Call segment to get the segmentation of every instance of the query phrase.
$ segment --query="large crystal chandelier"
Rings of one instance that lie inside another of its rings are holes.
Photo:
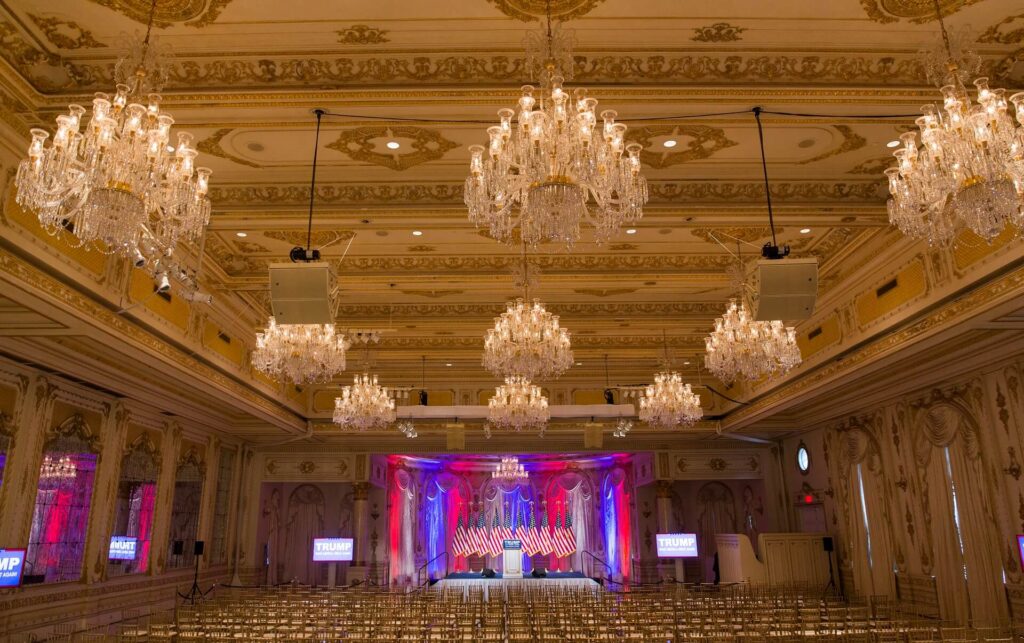
[[[286,378],[298,384],[329,381],[346,368],[346,352],[350,345],[345,336],[337,333],[333,324],[277,324],[274,318],[270,316],[266,330],[256,335],[256,348],[252,355],[252,362],[255,368],[274,379]]]
[[[568,332],[559,325],[559,317],[548,312],[542,303],[535,301],[531,304],[521,299],[509,303],[506,311],[496,318],[494,328],[488,330],[486,335],[482,363],[487,370],[498,376],[506,377],[514,375],[521,376],[529,380],[559,376],[573,365],[574,361]]]
[[[379,386],[377,375],[356,374],[353,385],[343,387],[342,396],[335,399],[333,422],[345,428],[350,428],[362,431],[370,429],[382,429],[396,420],[395,403],[386,387]]]
[[[639,419],[652,427],[663,428],[670,428],[693,425],[703,416],[699,395],[693,393],[690,384],[683,384],[680,374],[676,372],[660,372],[655,375],[654,383],[646,387],[640,399]]]
[[[150,42],[155,0],[144,40],[134,45],[115,69],[118,82],[114,96],[96,93],[88,122],[82,123],[86,109],[79,105],[71,105],[67,114],[56,116],[57,130],[47,146],[48,131],[32,128],[28,157],[19,164],[16,177],[17,203],[36,212],[42,227],[52,234],[66,234],[70,242],[129,258],[136,267],[144,267],[168,286],[168,273],[177,280],[187,277],[174,254],[180,242],[199,240],[209,219],[211,206],[207,194],[210,169],[194,167],[197,154],[191,134],[179,132],[174,140],[170,131],[175,120],[160,108],[159,84],[162,74],[155,44]]]
[[[77,474],[77,468],[72,458],[67,455],[63,455],[58,458],[55,458],[48,454],[44,458],[40,471],[40,477],[49,480],[60,480],[74,478]]]
[[[487,228],[491,236],[508,244],[520,240],[532,246],[547,241],[559,241],[571,246],[580,236],[581,222],[588,221],[596,230],[597,242],[606,241],[625,224],[638,221],[649,195],[646,181],[640,172],[640,144],[625,144],[626,124],[615,122],[616,112],[606,109],[597,116],[597,100],[587,96],[585,89],[577,89],[570,95],[563,87],[566,74],[572,73],[565,50],[570,40],[555,36],[549,15],[546,36],[528,41],[528,62],[539,62],[543,89],[525,85],[516,110],[505,108],[498,111],[499,124],[488,128],[489,144],[470,146],[470,174],[465,183],[465,200],[472,223]],[[543,49],[538,55],[529,44],[535,43]]]
[[[726,383],[732,383],[741,376],[749,380],[756,380],[762,377],[786,372],[801,362],[801,354],[796,342],[795,328],[785,327],[781,321],[755,321],[743,303],[731,298],[723,316],[715,320],[715,329],[706,339],[705,364],[709,371]]]
[[[510,482],[519,482],[527,479],[528,475],[523,464],[520,464],[518,460],[515,456],[502,457],[495,471],[492,472],[492,478]]]
[[[1008,99],[1015,109],[1016,122],[1009,112],[1004,89],[989,89],[987,77],[974,80],[977,91],[977,104],[973,103],[961,77],[937,0],[936,9],[948,63],[948,84],[942,87],[943,101],[941,107],[932,104],[922,107],[923,115],[915,121],[920,132],[920,148],[917,133],[907,132],[900,136],[903,146],[894,152],[898,165],[887,170],[890,195],[888,209],[890,221],[906,235],[925,240],[932,245],[949,244],[962,230],[969,230],[990,242],[1011,224],[1019,229],[1024,222],[1024,93],[1016,93]]]
[[[538,386],[534,385],[526,378],[519,376],[505,378],[505,383],[496,388],[495,395],[490,399],[487,417],[489,424],[501,429],[517,431],[528,430],[539,430],[541,435],[550,416],[547,400]]]

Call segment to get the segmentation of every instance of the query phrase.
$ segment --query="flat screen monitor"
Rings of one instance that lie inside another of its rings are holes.
[[[137,538],[124,536],[112,536],[110,543],[108,557],[111,560],[135,560],[136,556]]]
[[[698,556],[696,534],[688,533],[671,533],[669,534],[656,534],[656,540],[657,556],[660,558],[693,558]]]
[[[313,542],[313,562],[348,562],[353,560],[353,538],[316,538]]]
[[[21,585],[23,568],[26,554],[26,550],[22,549],[0,549],[0,588],[5,587],[17,587]]]

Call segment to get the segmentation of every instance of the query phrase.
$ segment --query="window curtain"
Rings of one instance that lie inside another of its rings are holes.
[[[392,581],[401,584],[415,581],[415,536],[417,532],[416,517],[416,496],[415,481],[411,473],[404,469],[396,469],[392,474],[389,492],[389,536],[390,574]]]
[[[313,539],[323,535],[325,503],[323,492],[316,485],[305,484],[295,488],[289,496],[285,537],[285,581],[296,580],[301,583],[312,585],[319,582],[318,572],[322,566],[312,561]]]
[[[893,561],[882,459],[877,446],[872,437],[862,429],[857,428],[845,432],[843,441],[849,500],[846,512],[847,532],[850,536],[851,562],[856,591],[860,596],[882,595],[891,596],[895,594],[893,570]]]
[[[736,510],[734,497],[732,491],[723,484],[716,482],[704,484],[698,492],[698,501],[701,511],[698,522],[699,526],[699,548],[704,582],[711,582],[714,578],[714,557],[717,552],[715,535],[721,533],[736,533]]]

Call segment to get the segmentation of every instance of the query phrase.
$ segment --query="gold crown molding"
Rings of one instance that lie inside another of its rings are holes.
[[[201,28],[214,22],[223,10],[233,0],[174,0],[156,4],[153,19],[154,27],[167,28],[178,22],[190,27]],[[117,12],[143,25],[147,24],[150,14],[151,2],[147,0],[90,0],[94,3]]]
[[[672,302],[662,303],[642,302],[620,303],[563,303],[547,305],[548,310],[563,317],[599,317],[603,316],[622,317],[705,316],[710,318],[720,313],[722,306],[720,302]],[[363,318],[410,318],[440,316],[453,318],[460,317],[492,318],[498,316],[506,307],[502,304],[404,304],[388,305],[376,304],[360,305],[340,304],[337,314],[340,319]]]
[[[418,296],[432,298],[442,298],[454,295],[462,294],[466,291],[459,289],[447,289],[443,290],[437,289],[403,289],[398,291],[402,294],[410,296]]]
[[[643,149],[640,154],[641,160],[645,165],[659,169],[709,157],[720,150],[737,145],[735,141],[730,140],[722,129],[705,125],[687,123],[674,125],[653,125],[628,129],[629,139],[641,145]],[[652,151],[652,139],[660,137],[683,139],[675,149],[661,147],[661,151]]]
[[[229,160],[238,164],[254,168],[261,168],[266,166],[242,158],[229,152],[223,148],[222,143],[223,139],[235,130],[231,128],[222,128],[216,130],[214,133],[196,143],[196,149],[202,153]]]
[[[96,40],[91,31],[82,27],[76,22],[72,20],[66,20],[54,15],[42,15],[31,13],[26,13],[32,22],[39,28],[50,42],[55,46],[62,49],[71,50],[86,48],[105,48],[108,46]]]
[[[327,144],[328,148],[341,152],[353,160],[372,164],[398,171],[402,171],[420,164],[440,159],[449,151],[456,148],[458,144],[446,138],[439,131],[410,125],[361,126],[342,131],[334,142]],[[386,139],[407,139],[411,141],[406,148],[411,147],[412,152],[402,152],[398,150],[389,150],[385,152],[378,152],[374,139]]]
[[[872,20],[883,23],[889,23],[901,20],[908,20],[913,23],[922,23],[931,22],[936,19],[934,7],[932,2],[919,0],[861,0],[861,5]],[[939,0],[940,10],[943,16],[948,16],[966,7],[982,0]]]
[[[887,168],[895,164],[895,158],[891,155],[881,157],[867,160],[858,164],[846,172],[848,174],[859,174],[877,176],[881,176]]]
[[[584,295],[603,298],[625,295],[637,292],[640,288],[581,288],[573,289],[573,293]]]
[[[477,351],[483,348],[483,338],[481,332],[479,336],[429,336],[399,337],[389,336],[378,346],[374,348],[380,358],[385,358],[390,351],[415,351],[421,349],[462,349]],[[591,336],[572,334],[573,347],[582,348],[649,348],[658,349],[663,346],[663,340],[660,334],[650,336],[622,335]],[[668,346],[688,349],[695,349],[704,346],[704,335],[679,335],[668,338]],[[381,365],[387,360],[382,359],[377,363]]]
[[[720,243],[731,244],[735,238],[747,243],[768,239],[771,233],[767,225],[762,226],[749,226],[715,227],[711,228],[699,227],[689,229],[690,234],[704,241],[717,245]],[[775,229],[777,234],[785,233],[785,227],[777,226]],[[714,233],[723,233],[717,235]]]
[[[984,31],[976,40],[980,43],[1019,44],[1024,43],[1024,14],[1009,16]],[[1006,30],[1007,26],[1012,26],[1018,22],[1017,28]]]
[[[38,271],[6,251],[0,251],[0,271],[10,279],[19,281],[39,292],[61,301],[70,306],[76,311],[96,321],[110,331],[136,342],[149,351],[162,357],[193,374],[228,390],[289,426],[295,427],[298,417],[274,401],[250,387],[181,352],[165,341],[143,330],[112,310],[96,302],[61,282]]]
[[[544,18],[550,13],[551,18],[560,21],[566,21],[584,16],[606,0],[487,0],[507,16],[523,21],[539,21]]]
[[[839,124],[831,126],[840,133],[842,139],[838,146],[824,152],[808,159],[805,159],[797,162],[798,165],[805,165],[817,162],[838,155],[863,148],[867,143],[866,139],[858,134],[848,125]]]
[[[970,316],[994,301],[1010,296],[1024,288],[1024,269],[1018,268],[1012,272],[982,285],[963,296],[901,329],[891,332],[838,361],[832,361],[807,373],[798,374],[797,378],[779,385],[748,405],[727,413],[723,429],[727,430],[749,417],[763,413],[784,400],[795,396],[824,382],[853,371],[866,362],[882,354],[899,348],[943,326],[948,326],[959,320]]]
[[[360,45],[389,43],[388,30],[361,24],[356,24],[341,30],[336,31],[338,38],[338,43],[343,44]]]
[[[351,230],[313,230],[311,234],[306,230],[266,230],[261,232],[262,236],[271,239],[286,242],[292,246],[306,246],[308,240],[311,245],[318,248],[334,243],[351,239],[355,236],[355,232]]]
[[[694,29],[695,34],[690,40],[697,42],[710,42],[714,43],[723,42],[733,42],[741,40],[741,35],[746,29],[742,27],[735,26],[725,22],[720,22],[704,27],[699,27]]]
[[[459,183],[375,183],[371,184],[322,184],[317,186],[317,203],[322,204],[346,204],[359,205],[380,204],[391,207],[397,204],[463,203],[463,185]],[[653,181],[649,183],[650,201],[655,204],[660,202],[677,203],[681,201],[764,201],[764,184],[759,182],[696,181]],[[884,203],[885,197],[884,186],[879,178],[874,181],[827,182],[807,181],[773,181],[771,187],[773,198],[792,201],[854,201]],[[208,193],[216,208],[257,205],[300,205],[309,202],[309,186],[301,184],[256,185],[238,184],[214,184]]]

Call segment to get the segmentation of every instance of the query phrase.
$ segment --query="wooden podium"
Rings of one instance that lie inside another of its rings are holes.
[[[507,579],[512,578],[523,578],[522,561],[522,542],[518,539],[503,539],[503,578]]]

